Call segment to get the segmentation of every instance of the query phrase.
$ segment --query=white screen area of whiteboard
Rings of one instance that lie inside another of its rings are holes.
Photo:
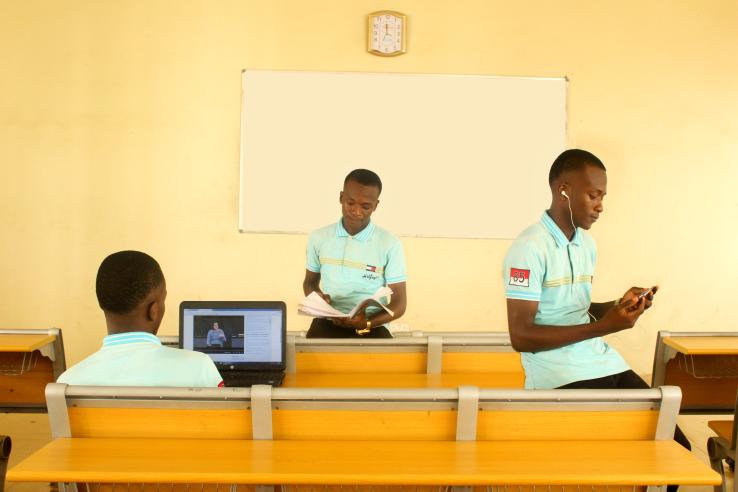
[[[243,232],[305,233],[336,221],[341,215],[339,196],[345,175],[354,168],[366,168],[377,172],[384,183],[379,205],[372,218],[376,224],[401,236],[464,238],[512,238],[538,219],[551,200],[547,181],[549,166],[566,145],[566,80],[562,78],[519,78],[480,76],[266,71],[245,70],[242,78],[243,94],[241,122],[241,178],[239,229]]]

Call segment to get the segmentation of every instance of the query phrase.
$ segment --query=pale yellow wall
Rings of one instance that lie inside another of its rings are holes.
[[[240,72],[242,68],[346,71],[381,71],[569,77],[569,144],[594,150],[608,166],[610,183],[606,212],[593,230],[600,247],[594,297],[611,300],[632,284],[661,284],[658,303],[631,332],[610,338],[639,372],[650,372],[655,330],[737,330],[733,309],[737,292],[738,154],[738,7],[733,0],[592,1],[408,0],[226,1],[2,0],[0,4],[0,164],[2,168],[0,323],[2,327],[63,327],[70,364],[97,349],[105,327],[94,297],[94,276],[100,260],[108,253],[128,247],[147,251],[161,262],[169,284],[169,311],[160,333],[177,333],[177,304],[184,299],[285,299],[289,304],[289,329],[306,328],[307,320],[294,315],[303,273],[305,236],[241,235],[237,231]],[[431,330],[506,329],[499,265],[509,241],[405,239],[409,270],[409,308],[404,319],[412,328]],[[408,54],[385,60],[365,53],[365,14],[386,7],[409,14]],[[484,220],[505,210],[469,210]],[[444,200],[443,190],[428,190],[428,200]],[[304,196],[285,197],[285,206],[298,206]],[[338,192],[342,176],[325,176],[335,181]],[[336,200],[335,195],[309,199]]]

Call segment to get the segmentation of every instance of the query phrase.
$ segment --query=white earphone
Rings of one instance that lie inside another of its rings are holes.
[[[565,196],[568,200],[569,198],[567,194],[563,189],[561,192],[561,195]]]

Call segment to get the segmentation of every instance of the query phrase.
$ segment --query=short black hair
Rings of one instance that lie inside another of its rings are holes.
[[[131,313],[148,295],[151,291],[163,284],[164,278],[161,268],[154,258],[142,252],[136,251],[121,251],[112,254],[105,258],[98,269],[96,280],[96,293],[100,307],[105,311],[121,314]]]
[[[349,173],[346,177],[344,181],[344,187],[348,181],[354,181],[365,186],[376,186],[381,194],[382,188],[382,184],[381,180],[377,174],[370,170],[366,169],[355,169]]]
[[[568,149],[560,154],[555,160],[550,168],[549,177],[549,185],[552,185],[556,179],[566,172],[571,171],[575,171],[583,168],[588,165],[592,165],[606,171],[605,167],[601,160],[593,154],[587,151],[580,149]]]

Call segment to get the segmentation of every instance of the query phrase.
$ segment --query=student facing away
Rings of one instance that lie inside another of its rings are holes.
[[[377,226],[369,219],[378,206],[382,183],[378,175],[370,170],[356,168],[346,176],[339,198],[343,214],[339,221],[312,232],[308,239],[306,271],[302,289],[307,296],[314,291],[339,311],[347,313],[364,299],[371,296],[382,286],[389,286],[393,292],[388,308],[394,312],[394,316],[376,306],[363,306],[353,318],[314,318],[307,334],[307,338],[348,338],[352,337],[391,338],[390,331],[383,325],[404,315],[406,307],[406,267],[402,245],[397,237]]]
[[[66,371],[58,378],[58,382],[76,385],[122,386],[222,387],[222,379],[212,360],[205,354],[163,346],[156,335],[165,312],[166,284],[159,264],[147,254],[136,251],[122,251],[112,254],[104,259],[98,270],[96,281],[97,298],[105,317],[108,335],[103,339],[103,345],[99,350]]]

